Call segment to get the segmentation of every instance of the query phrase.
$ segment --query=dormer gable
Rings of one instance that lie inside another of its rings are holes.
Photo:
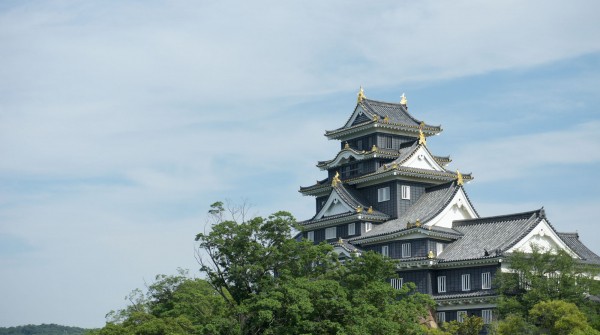
[[[352,206],[345,202],[338,192],[334,187],[325,203],[322,208],[317,214],[314,218],[314,220],[318,220],[322,218],[341,214],[346,213],[352,213],[356,211]]]

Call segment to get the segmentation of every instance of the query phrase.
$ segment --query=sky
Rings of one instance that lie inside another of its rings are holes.
[[[48,323],[85,327],[103,327],[106,312],[126,306],[125,295],[151,282],[156,274],[174,274],[180,267],[199,277],[193,237],[206,229],[208,205],[218,200],[249,203],[257,216],[287,209],[302,221],[314,215],[314,198],[299,195],[298,189],[326,176],[314,164],[335,157],[340,143],[327,140],[322,134],[343,125],[355,106],[360,85],[369,99],[397,102],[405,92],[411,114],[431,124],[443,126],[444,131],[426,142],[433,154],[453,157],[448,168],[473,173],[475,179],[465,187],[480,216],[495,215],[545,208],[550,222],[558,231],[577,232],[588,247],[600,255],[600,183],[597,177],[600,159],[600,1],[549,2],[545,1],[259,1],[5,1],[0,3],[0,326]]]

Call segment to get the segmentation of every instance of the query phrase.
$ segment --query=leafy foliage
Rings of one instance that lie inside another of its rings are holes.
[[[64,326],[55,324],[43,324],[41,325],[28,325],[13,327],[0,327],[0,335],[43,335],[80,335],[84,334],[87,330],[83,328],[75,327]]]

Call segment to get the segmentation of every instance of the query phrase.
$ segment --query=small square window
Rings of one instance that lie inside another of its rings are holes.
[[[378,202],[381,202],[390,200],[390,186],[378,189]]]
[[[312,241],[310,242],[314,242],[314,231],[308,231],[307,234],[307,240]]]
[[[337,237],[336,234],[336,227],[329,227],[331,228],[326,228],[325,233],[325,238],[328,239],[333,239]]]
[[[401,188],[401,198],[404,200],[410,200],[410,186],[404,185],[402,185]]]
[[[348,235],[355,235],[355,223],[351,223],[349,224],[348,225]]]
[[[442,323],[446,322],[446,313],[444,312],[437,312],[436,314],[436,318],[438,323]]]

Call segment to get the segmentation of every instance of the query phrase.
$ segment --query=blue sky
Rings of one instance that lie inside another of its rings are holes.
[[[431,124],[441,124],[445,131],[427,142],[433,153],[454,158],[450,168],[473,173],[475,179],[466,189],[482,216],[546,208],[550,221],[558,231],[578,231],[583,242],[600,254],[600,228],[598,224],[600,149],[600,3],[589,1],[550,4],[546,1],[454,2],[429,1],[331,2],[139,1],[5,1],[0,6],[0,181],[0,327],[43,322],[99,328],[107,311],[125,306],[124,295],[162,273],[175,273],[179,266],[197,274],[193,237],[205,228],[207,206],[217,200],[248,201],[259,216],[284,208],[303,220],[313,215],[314,199],[301,196],[296,190],[324,177],[315,162],[332,158],[340,147],[323,136],[324,131],[340,127],[353,110],[360,84],[369,98],[397,102],[403,92],[407,95],[411,113]]]

